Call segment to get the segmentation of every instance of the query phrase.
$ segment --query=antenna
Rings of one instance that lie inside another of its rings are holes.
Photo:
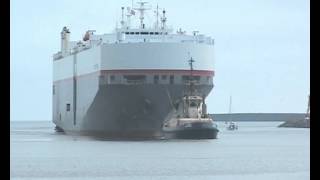
[[[128,29],[129,29],[131,25],[131,18],[130,20],[131,16],[135,15],[135,11],[133,10],[131,9],[133,8],[127,7],[127,15],[126,13],[127,19],[127,26],[126,24],[127,28]]]
[[[164,8],[163,10],[162,13],[163,11],[163,16],[161,18],[161,29],[165,29],[167,17],[166,19],[165,14],[166,12]]]
[[[190,95],[192,95],[194,90],[193,84],[194,86],[193,81],[193,62],[195,62],[192,57],[191,57],[189,61],[188,60],[190,67],[190,75],[189,79],[190,83]]]
[[[143,24],[144,17],[144,13],[145,11],[151,9],[149,8],[145,8],[145,6],[143,6],[149,2],[136,2],[141,5],[140,6],[139,8],[134,8],[134,9],[139,11],[140,13],[140,18],[139,16],[140,22],[140,28],[143,29],[144,29],[144,22]]]
[[[230,115],[232,111],[231,106],[232,108],[232,96],[230,96],[229,103],[229,113]]]
[[[195,62],[191,56],[191,60],[190,58],[189,63],[191,69],[191,73],[193,70],[193,62]]]
[[[157,3],[156,16],[156,29],[158,29],[159,25],[159,7]]]
[[[121,20],[120,24],[121,22],[121,26],[123,29],[125,24],[124,19],[124,7],[121,7],[122,15]]]
[[[115,22],[115,28],[117,31],[118,27],[118,11],[116,11],[116,13],[114,17],[116,19]]]
[[[232,119],[232,96],[230,96],[229,104],[229,108],[230,120],[229,120],[231,123]]]

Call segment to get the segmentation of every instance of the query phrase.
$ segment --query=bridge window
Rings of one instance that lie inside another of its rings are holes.
[[[154,84],[158,84],[159,80],[159,76],[157,75],[155,75],[154,78]]]
[[[136,35],[140,34],[138,33],[140,32],[135,32]]]
[[[126,32],[124,33],[128,35],[129,33],[130,32]]]
[[[196,107],[198,105],[194,102],[191,102],[190,105],[190,107]]]
[[[184,83],[188,83],[190,80],[190,76],[182,76],[182,80]],[[193,81],[196,81],[196,83],[199,83],[200,79],[200,76],[192,76]]]
[[[148,35],[150,33],[148,32],[140,32],[141,35]]]
[[[170,75],[170,84],[174,84],[174,76],[172,75]]]
[[[206,79],[208,83],[210,80],[210,76],[207,76]]]
[[[70,111],[71,107],[72,106],[68,103],[67,105],[66,103],[66,111]]]
[[[123,76],[124,78],[127,82],[128,83],[136,84],[143,83],[146,81],[146,76],[144,75],[127,75]]]
[[[154,33],[155,32],[150,32],[150,35],[153,35]]]
[[[112,75],[110,77],[110,82],[114,82],[115,81],[115,77],[116,76]]]
[[[155,35],[158,35],[159,33],[160,32],[155,32]]]
[[[135,32],[130,32],[131,35],[135,34],[133,33]]]

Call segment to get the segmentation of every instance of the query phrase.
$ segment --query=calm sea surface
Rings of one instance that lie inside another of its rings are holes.
[[[217,140],[171,140],[137,141],[105,141],[91,139],[87,137],[70,136],[54,133],[52,122],[11,122],[10,158],[11,174],[11,179],[91,179],[95,180],[99,179],[112,180],[168,179],[172,180],[181,179],[194,179],[207,180],[211,179],[224,180],[287,180],[301,180],[310,179],[310,129],[276,128],[282,122],[238,122],[239,129],[235,131],[227,131],[223,122],[217,123],[220,130]]]

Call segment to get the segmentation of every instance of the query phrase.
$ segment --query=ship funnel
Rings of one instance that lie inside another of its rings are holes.
[[[63,54],[67,52],[69,48],[68,46],[69,44],[70,36],[70,32],[68,28],[67,27],[63,27],[61,34],[61,51]]]

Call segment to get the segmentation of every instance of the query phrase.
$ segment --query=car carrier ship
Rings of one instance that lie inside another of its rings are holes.
[[[182,105],[182,100],[188,92],[189,75],[190,71],[186,60],[192,58],[196,60],[193,71],[194,95],[206,98],[213,88],[214,64],[214,40],[210,37],[201,34],[197,31],[188,34],[180,29],[176,32],[167,26],[166,11],[157,7],[155,11],[155,22],[147,26],[144,21],[144,14],[151,9],[146,2],[138,2],[138,7],[121,7],[122,14],[120,25],[113,32],[105,34],[97,34],[92,30],[88,30],[80,41],[70,41],[71,30],[64,26],[61,33],[61,50],[53,56],[53,122],[56,126],[56,131],[62,131],[68,134],[78,134],[116,138],[141,138],[154,138],[163,136],[163,124],[174,117],[175,109]],[[139,22],[137,27],[131,25],[131,19],[138,16]]]

